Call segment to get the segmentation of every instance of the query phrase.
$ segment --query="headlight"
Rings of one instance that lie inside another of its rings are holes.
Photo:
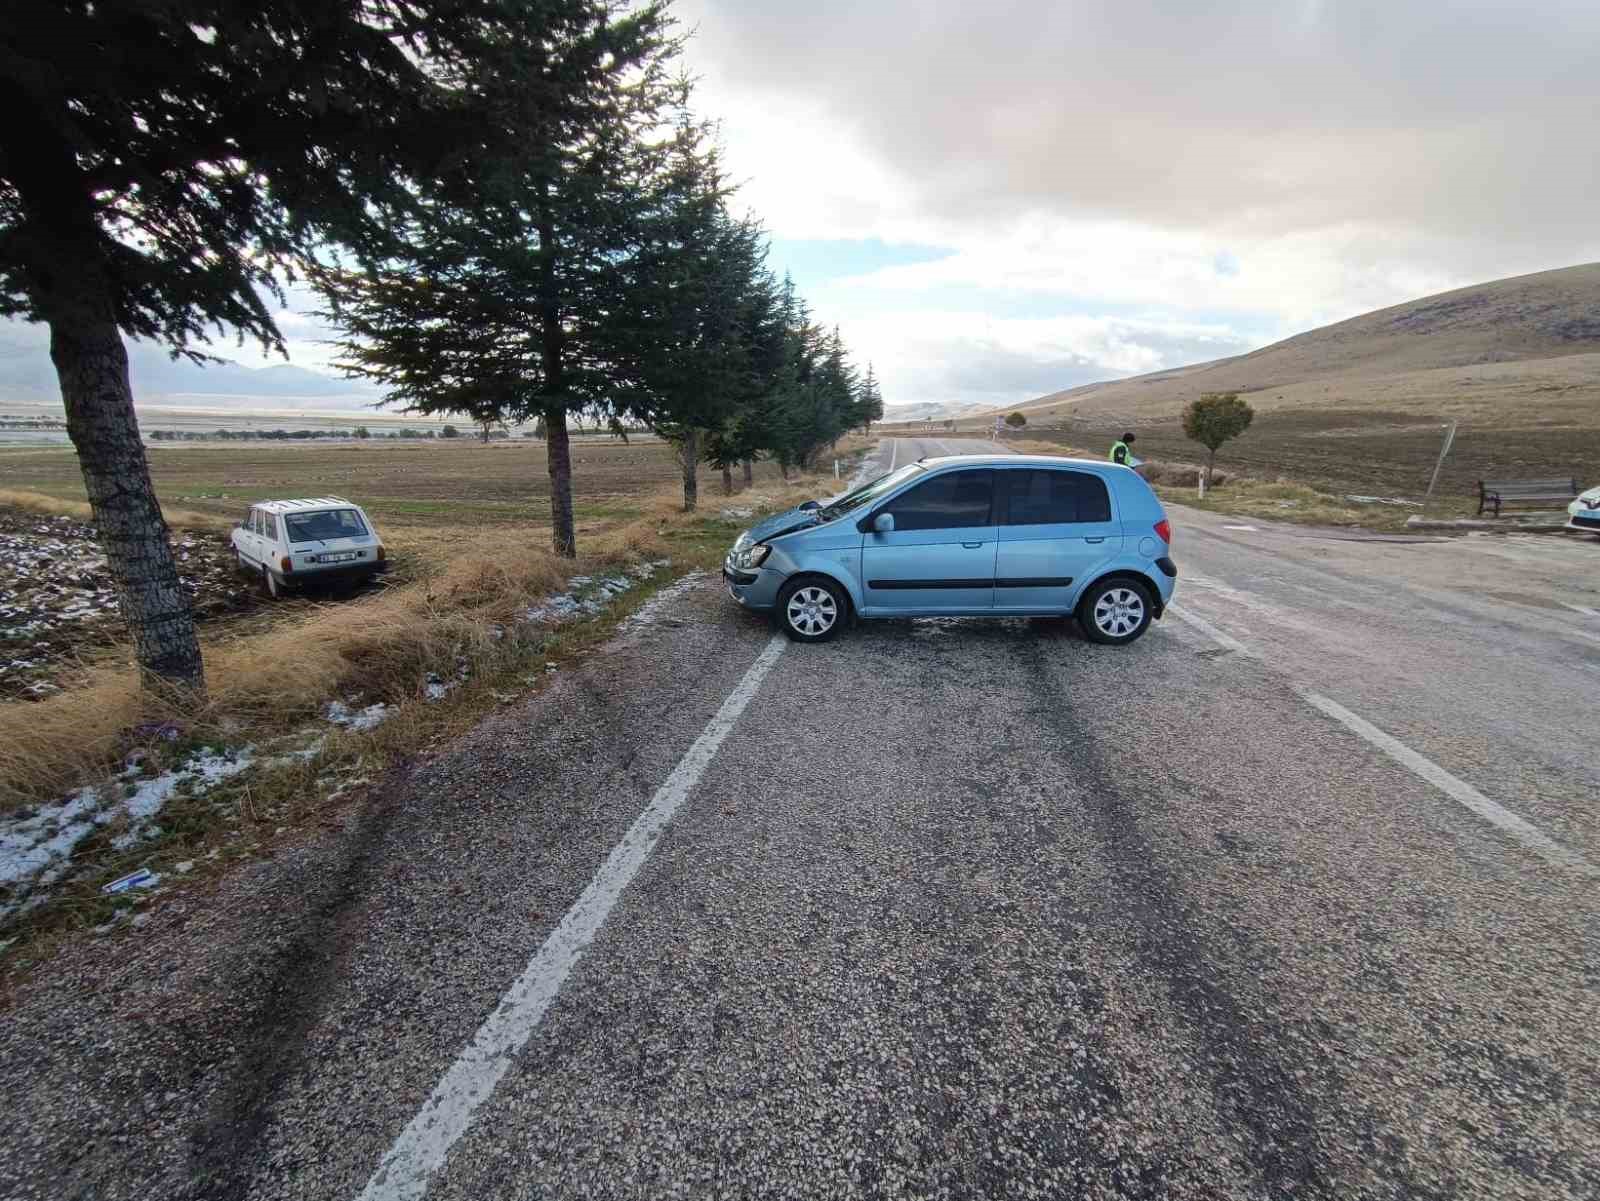
[[[758,567],[766,560],[770,553],[771,547],[765,544],[758,544],[743,549],[734,551],[732,557],[734,566],[741,569],[752,569]]]

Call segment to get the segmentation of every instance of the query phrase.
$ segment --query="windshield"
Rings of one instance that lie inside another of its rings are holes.
[[[305,513],[286,514],[285,519],[290,543],[301,543],[362,536],[369,532],[360,514],[355,509],[340,509]]]
[[[821,509],[820,514],[823,520],[832,520],[871,503],[877,499],[900,486],[904,481],[925,470],[921,465],[912,463],[886,475],[877,478],[847,493]]]

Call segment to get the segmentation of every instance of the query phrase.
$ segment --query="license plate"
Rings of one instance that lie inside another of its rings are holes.
[[[325,554],[321,557],[323,563],[350,561],[357,558],[356,552],[344,552],[342,553]]]

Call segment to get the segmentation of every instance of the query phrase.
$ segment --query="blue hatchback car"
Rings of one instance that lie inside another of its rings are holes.
[[[1107,462],[1020,455],[928,458],[885,475],[820,506],[815,502],[765,520],[739,536],[723,565],[732,597],[748,609],[772,612],[779,626],[797,642],[823,642],[836,636],[848,617],[1075,615],[1087,638],[1120,646],[1138,639],[1171,600],[1177,571],[1170,554],[1171,528],[1158,497],[1132,469]]]

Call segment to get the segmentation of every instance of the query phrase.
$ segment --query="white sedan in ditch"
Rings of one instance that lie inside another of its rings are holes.
[[[1600,535],[1600,485],[1580,494],[1568,507],[1569,518],[1566,529]]]
[[[388,569],[385,549],[370,519],[361,507],[338,496],[308,499],[265,501],[254,504],[232,532],[231,541],[236,563],[241,570],[259,577],[266,591],[273,597],[314,584],[361,583]]]

